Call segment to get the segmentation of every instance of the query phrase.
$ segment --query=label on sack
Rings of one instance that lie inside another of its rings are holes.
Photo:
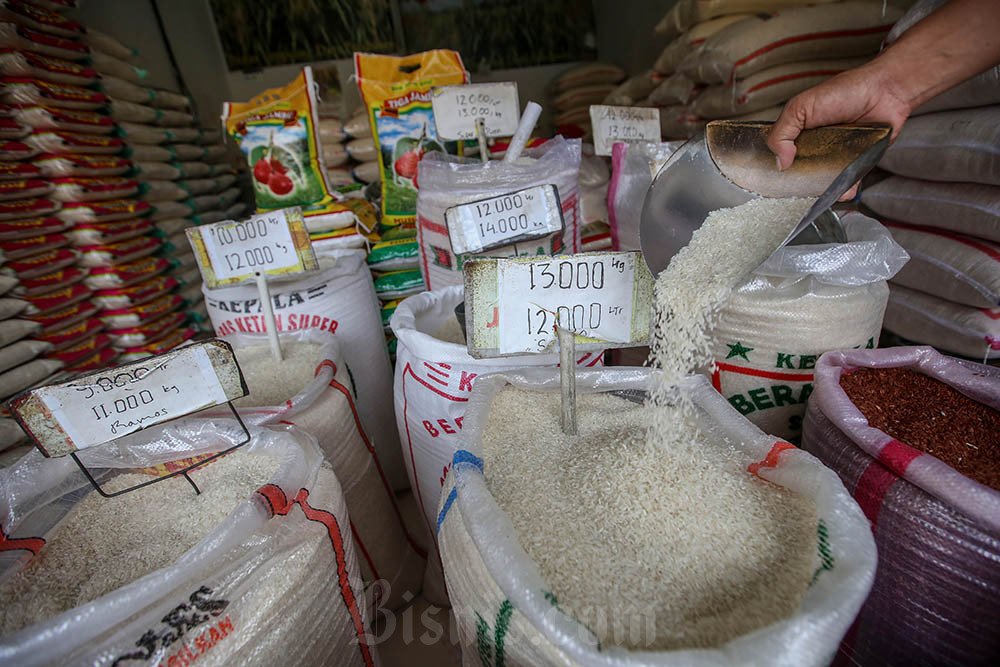
[[[547,184],[447,208],[445,215],[452,250],[456,255],[477,253],[518,242],[542,237],[562,230],[564,225],[561,203],[555,185]]]
[[[275,276],[284,276],[317,269],[318,265],[300,209],[296,207],[272,211],[252,216],[244,221],[228,221],[188,228],[186,233],[195,253],[205,284],[210,288],[229,286],[254,280],[257,273]]]
[[[595,154],[599,156],[611,156],[614,143],[623,142],[660,142],[661,134],[658,108],[590,105],[590,113],[595,145]]]
[[[639,252],[609,252],[547,258],[513,259],[482,258],[470,261],[465,268],[465,290],[469,353],[474,359],[532,353],[550,353],[555,349],[556,323],[573,331],[578,351],[587,351],[648,344],[651,324],[653,278]]]
[[[478,138],[476,126],[478,120],[482,118],[485,137],[511,136],[515,133],[519,122],[519,104],[517,84],[513,82],[497,82],[495,83],[471,84],[435,87],[432,91],[432,106],[438,137],[447,140],[473,140]]]
[[[247,395],[246,385],[230,345],[223,341],[211,340],[132,363],[85,375],[68,382],[35,389],[14,400],[10,408],[45,456],[60,456],[108,442],[145,428]]]

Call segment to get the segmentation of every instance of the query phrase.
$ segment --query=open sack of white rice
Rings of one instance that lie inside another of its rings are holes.
[[[312,436],[300,429],[268,430],[252,427],[248,444],[189,472],[200,494],[181,475],[111,498],[100,497],[69,457],[45,459],[36,450],[0,473],[0,519],[3,531],[0,570],[0,664],[25,666],[57,664],[124,665],[237,665],[312,664],[371,665],[378,661],[367,640],[363,586],[341,486]],[[148,430],[126,438],[131,447],[110,444],[81,451],[79,456],[108,492],[129,487],[182,468],[192,458],[224,451],[244,440],[244,431],[231,419],[188,419],[166,425],[151,441]]]
[[[650,419],[647,406],[627,399],[652,389],[657,372],[644,368],[615,368],[577,372],[579,436],[562,435],[558,369],[527,369],[480,376],[470,396],[459,448],[443,488],[437,527],[446,580],[465,658],[513,665],[827,665],[870,589],[877,560],[868,523],[835,474],[807,453],[761,432],[726,402],[702,376],[688,377],[681,385],[694,407],[685,414],[663,414],[655,420],[675,424],[681,437],[669,437],[669,445],[646,437]]]

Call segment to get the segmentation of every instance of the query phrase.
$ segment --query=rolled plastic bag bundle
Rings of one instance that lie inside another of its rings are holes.
[[[906,368],[941,382],[965,396],[996,410],[1000,409],[1000,372],[993,368],[944,356],[927,347],[905,347],[876,350],[845,350],[824,354],[817,365],[815,390],[809,403],[803,434],[803,447],[836,472],[867,515],[878,548],[879,564],[872,590],[841,650],[855,664],[992,665],[1000,655],[1000,640],[995,630],[1000,624],[1000,564],[1000,492],[968,477],[936,457],[916,449],[873,426],[840,385],[842,376],[860,369]],[[935,417],[941,407],[923,392],[917,399],[926,413]]]

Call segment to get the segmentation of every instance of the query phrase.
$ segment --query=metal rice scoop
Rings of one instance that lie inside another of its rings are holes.
[[[676,151],[657,174],[646,195],[639,226],[640,247],[654,277],[667,266],[672,257],[690,241],[692,235],[711,211],[739,205],[757,197],[818,197],[816,202],[782,244],[787,244],[802,233],[807,242],[845,242],[843,232],[836,217],[828,210],[845,192],[877,163],[888,146],[891,128],[886,124],[860,124],[827,126],[803,131],[796,141],[797,152],[793,165],[783,172],[778,171],[775,156],[764,143],[773,123],[758,121],[712,121],[697,135]]]

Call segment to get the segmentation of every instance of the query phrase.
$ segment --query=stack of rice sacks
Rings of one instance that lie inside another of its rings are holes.
[[[890,282],[890,297],[883,328],[911,342],[931,345],[947,353],[983,361],[1000,359],[1000,131],[1000,67],[994,67],[928,101],[914,112],[878,166],[889,175],[862,188],[861,203],[876,215],[911,256],[909,263]],[[901,19],[888,38],[892,41],[944,1],[920,2]]]
[[[328,109],[321,105],[319,111],[319,139],[322,146],[324,162],[330,185],[343,193],[358,190],[358,185],[366,185],[379,179],[377,151],[368,120],[363,111],[356,113],[345,121],[341,120],[340,110]]]
[[[59,362],[66,371],[83,372],[165,351],[196,334],[194,329],[181,326],[193,319],[208,321],[200,304],[200,277],[183,230],[190,225],[239,215],[243,208],[232,168],[227,164],[219,133],[196,128],[187,97],[139,85],[146,72],[126,62],[135,53],[112,37],[87,28],[57,12],[18,0],[9,0],[0,11],[0,100],[6,144],[0,153],[3,200],[0,204],[5,272],[21,281],[11,292],[28,303],[20,316],[38,326],[31,338],[48,343],[46,371]],[[44,379],[31,374],[32,384]]]
[[[886,34],[903,12],[895,5],[908,5],[910,0],[898,0],[886,3],[881,0],[813,0],[807,4],[801,0],[679,0],[655,28],[657,33],[672,38],[652,67],[654,71],[665,77],[648,97],[647,104],[660,107],[663,139],[688,138],[709,120],[727,118],[775,120],[784,101],[830,77],[868,61],[877,54]]]
[[[615,90],[618,84],[626,78],[626,72],[614,64],[594,62],[574,67],[564,72],[554,79],[551,84],[552,106],[556,114],[554,120],[556,133],[568,138],[587,138],[592,136],[592,131],[589,110],[590,105],[604,103],[605,98]]]

